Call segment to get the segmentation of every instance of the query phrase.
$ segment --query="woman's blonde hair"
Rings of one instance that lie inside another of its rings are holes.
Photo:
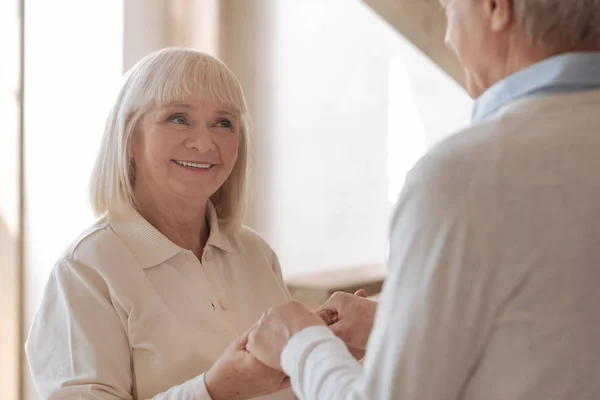
[[[237,161],[229,177],[211,198],[216,210],[221,228],[228,230],[235,229],[241,225],[244,216],[246,175],[248,167],[249,137],[249,119],[247,107],[241,87],[237,79],[225,64],[213,57],[195,50],[180,48],[167,48],[151,54],[142,59],[128,71],[117,98],[108,116],[102,141],[90,179],[90,201],[94,214],[98,217],[127,206],[138,207],[133,192],[134,169],[131,160],[131,137],[141,116],[152,106],[160,107],[166,104],[192,97],[202,100],[218,100],[239,111],[241,118],[241,128]]]

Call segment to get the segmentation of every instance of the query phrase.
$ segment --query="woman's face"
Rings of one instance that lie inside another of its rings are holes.
[[[134,192],[137,198],[151,194],[153,198],[186,202],[191,201],[196,204],[205,203],[223,184],[232,172],[237,159],[241,130],[241,117],[239,112],[217,101],[201,101],[188,99],[185,101],[169,104],[163,107],[151,107],[140,119],[132,137],[132,154],[135,164],[135,177]]]

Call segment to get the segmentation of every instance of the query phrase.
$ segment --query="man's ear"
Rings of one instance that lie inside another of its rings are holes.
[[[514,17],[514,9],[512,0],[482,0],[484,3],[485,12],[490,23],[491,30],[495,32],[501,32],[507,29]]]

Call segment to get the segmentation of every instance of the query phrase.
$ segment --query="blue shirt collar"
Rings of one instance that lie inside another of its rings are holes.
[[[567,53],[555,56],[530,66],[511,75],[492,86],[479,97],[475,103],[473,114],[473,122],[478,122],[488,117],[509,103],[523,97],[535,95],[544,95],[558,93],[567,93],[585,90],[600,89],[600,52],[581,52],[579,53]]]

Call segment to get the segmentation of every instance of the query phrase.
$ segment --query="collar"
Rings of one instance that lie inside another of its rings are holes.
[[[596,89],[600,88],[600,52],[579,52],[561,54],[542,61],[517,72],[500,81],[483,93],[475,103],[473,114],[473,122],[479,122],[493,114],[509,103],[521,98],[529,96],[554,94]]]
[[[107,217],[111,226],[116,234],[123,240],[141,264],[143,269],[155,266],[168,260],[176,255],[185,250],[172,242],[143,217],[132,207],[128,207],[123,210],[109,213]],[[218,219],[214,205],[209,201],[206,212],[206,217],[210,232],[207,245],[215,247],[227,252],[233,252],[232,247],[226,233],[222,232],[219,227]]]
[[[207,244],[209,246],[217,247],[218,248],[229,253],[233,253],[233,248],[229,239],[228,234],[224,232],[220,229],[218,217],[213,203],[209,200],[207,207],[206,216],[210,232]]]

